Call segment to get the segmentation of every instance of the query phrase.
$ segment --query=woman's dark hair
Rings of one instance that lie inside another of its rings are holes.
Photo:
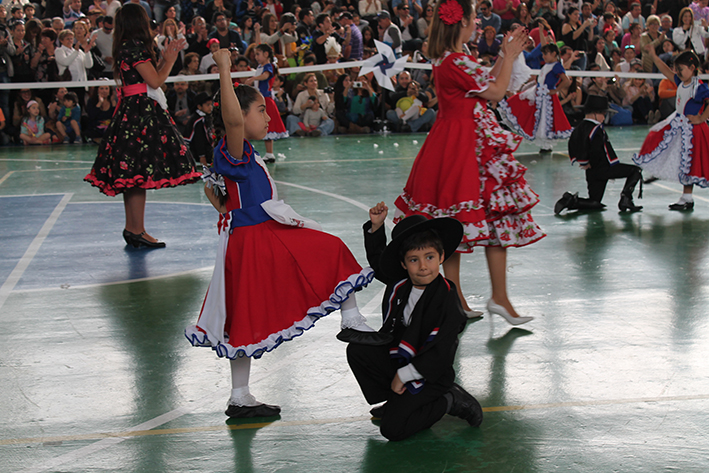
[[[433,59],[442,58],[447,51],[454,51],[458,44],[458,40],[462,29],[462,20],[457,22],[452,25],[448,25],[443,22],[439,14],[439,8],[442,2],[437,2],[432,21],[429,36],[429,45],[428,52],[429,57]],[[463,19],[467,19],[467,21],[474,21],[472,3],[468,0],[448,0],[448,2],[455,1],[461,6],[463,13]]]
[[[696,76],[700,67],[700,62],[699,58],[696,53],[690,50],[688,50],[681,53],[674,58],[674,66],[683,65],[688,67],[693,65],[695,68],[694,75]]]
[[[273,62],[274,56],[274,52],[272,48],[268,44],[262,43],[257,45],[255,49],[267,54],[269,59],[269,63],[273,66],[273,74],[278,76],[278,69],[277,65]]]
[[[368,47],[375,48],[375,45],[374,40],[376,37],[373,30],[370,26],[364,26],[361,31],[364,42],[363,43],[365,47]],[[364,40],[365,32],[369,32],[370,34],[370,41]]]
[[[247,114],[249,111],[252,105],[261,95],[257,89],[251,86],[245,85],[237,85],[234,89],[237,99],[238,100],[243,114]],[[221,90],[213,96],[213,107],[212,118],[215,129],[222,133],[217,132],[217,142],[224,134],[225,128],[221,112]]]
[[[52,43],[56,43],[57,35],[55,30],[51,28],[44,28],[40,33],[40,38],[42,37],[46,37],[50,39]]]
[[[341,110],[347,112],[347,108],[346,104],[348,99],[344,95],[345,90],[344,81],[350,76],[347,74],[341,74],[338,78],[335,84],[334,89],[335,108],[339,111]]]
[[[156,65],[156,58],[153,41],[150,30],[150,21],[144,8],[139,4],[131,3],[127,3],[117,10],[115,16],[113,38],[113,48],[112,52],[114,60],[113,69],[115,77],[120,78],[120,68],[121,64],[120,55],[123,43],[127,41],[134,40],[143,44],[151,58],[151,62]]]
[[[38,36],[43,28],[41,23],[38,19],[34,18],[30,20],[24,25],[26,30],[24,39],[34,47],[38,47],[40,37]]]
[[[577,12],[580,10],[576,7],[570,7],[567,11],[566,15],[565,22],[569,23],[571,15],[575,12]]]

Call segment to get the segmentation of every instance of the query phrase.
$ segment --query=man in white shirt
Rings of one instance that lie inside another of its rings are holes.
[[[102,59],[106,65],[102,75],[108,78],[113,78],[113,60],[112,56],[113,40],[113,18],[109,16],[105,16],[103,20],[103,27],[94,31],[91,35],[101,54]]]

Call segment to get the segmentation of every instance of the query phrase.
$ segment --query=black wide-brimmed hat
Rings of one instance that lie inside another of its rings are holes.
[[[429,230],[435,230],[443,243],[445,261],[455,252],[463,237],[463,225],[455,219],[446,217],[442,218],[428,219],[421,215],[412,215],[400,221],[392,231],[392,241],[387,245],[380,258],[380,269],[387,277],[404,279],[408,276],[407,271],[401,265],[400,247],[403,241],[413,234]]]
[[[609,108],[609,103],[607,97],[599,95],[589,95],[584,105],[583,110],[583,114],[598,113],[616,113],[616,111]]]

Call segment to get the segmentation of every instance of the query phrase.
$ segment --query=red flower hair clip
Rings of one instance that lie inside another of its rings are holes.
[[[461,21],[463,17],[463,10],[461,5],[457,1],[453,0],[449,0],[444,3],[441,3],[438,9],[439,16],[443,22],[447,25],[452,25],[457,23]]]

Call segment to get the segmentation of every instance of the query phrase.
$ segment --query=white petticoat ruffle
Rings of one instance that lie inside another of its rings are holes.
[[[360,272],[351,276],[337,285],[330,297],[319,305],[309,309],[306,316],[289,327],[278,332],[272,334],[259,343],[235,347],[230,344],[225,333],[225,341],[213,340],[203,331],[196,326],[189,326],[185,331],[185,336],[192,345],[198,347],[210,347],[216,352],[217,356],[232,359],[244,357],[260,358],[263,354],[271,351],[283,343],[301,335],[312,327],[321,318],[332,312],[340,309],[342,303],[354,292],[366,287],[374,278],[374,271],[368,267]]]

